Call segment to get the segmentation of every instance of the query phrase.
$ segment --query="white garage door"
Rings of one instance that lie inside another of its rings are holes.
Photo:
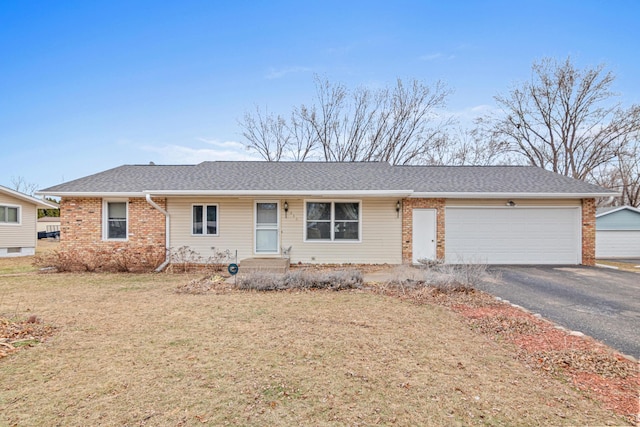
[[[478,208],[451,207],[446,209],[445,222],[445,260],[450,263],[526,264],[581,264],[581,208],[500,207]]]
[[[604,231],[596,231],[596,258],[621,258],[628,257],[633,258],[640,257],[640,231],[634,230],[608,230]]]

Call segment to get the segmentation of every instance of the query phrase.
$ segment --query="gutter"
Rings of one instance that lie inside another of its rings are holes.
[[[168,196],[205,196],[232,197],[236,198],[241,197],[408,197],[413,193],[412,190],[401,190],[305,190],[301,191],[293,190],[289,191],[267,190],[154,190],[153,193],[157,195]],[[144,191],[145,195],[148,192]]]
[[[290,191],[258,190],[145,190],[141,192],[116,192],[112,193],[98,192],[35,192],[39,195],[49,195],[61,197],[123,197],[140,197],[147,196],[152,193],[157,196],[168,197],[166,196],[178,197],[182,196],[225,197],[237,198],[242,197],[360,197],[364,198],[371,197],[433,198],[460,199],[479,198],[498,199],[502,198],[557,199],[576,199],[620,196],[620,192],[598,192],[586,193],[576,192],[572,193],[546,192],[425,192],[399,189],[401,190],[332,190]]]
[[[435,198],[458,199],[476,199],[480,198],[491,199],[509,198],[526,199],[578,199],[587,198],[608,197],[612,197],[612,192],[592,193],[546,193],[504,192],[439,192],[414,192],[409,198]]]
[[[161,265],[156,268],[155,272],[160,272],[169,264],[170,260],[169,254],[170,250],[170,214],[151,199],[151,194],[148,193],[144,196],[148,204],[149,204],[164,215],[165,215],[165,243],[166,259]]]

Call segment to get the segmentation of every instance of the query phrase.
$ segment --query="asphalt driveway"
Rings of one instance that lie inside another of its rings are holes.
[[[543,316],[543,317],[571,330],[579,331],[596,339],[621,352],[640,359],[640,274],[603,268],[576,266],[493,266],[488,270],[496,276],[483,284],[479,288]]]

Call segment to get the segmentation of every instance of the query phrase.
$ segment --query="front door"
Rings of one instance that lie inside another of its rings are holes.
[[[255,255],[279,254],[279,202],[256,202],[255,207]]]
[[[412,216],[413,214],[412,247],[413,252],[412,263],[417,264],[420,259],[436,260],[436,209],[413,209]]]

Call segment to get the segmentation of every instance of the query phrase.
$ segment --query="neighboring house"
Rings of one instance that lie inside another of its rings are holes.
[[[597,209],[596,218],[596,254],[597,258],[640,258],[640,209],[629,206],[602,208]]]
[[[207,258],[217,250],[237,251],[239,259],[254,257],[282,257],[286,251],[292,263],[415,263],[420,259],[442,259],[450,263],[468,262],[500,264],[595,264],[595,197],[611,197],[615,192],[535,167],[510,166],[460,167],[436,166],[392,166],[386,163],[262,162],[204,162],[196,165],[126,165],[42,190],[38,194],[61,197],[61,248],[84,248],[106,246],[115,249],[148,245],[175,249],[186,246]]]
[[[37,238],[36,224],[38,208],[58,208],[55,204],[0,186],[0,257],[19,256],[34,255]]]

